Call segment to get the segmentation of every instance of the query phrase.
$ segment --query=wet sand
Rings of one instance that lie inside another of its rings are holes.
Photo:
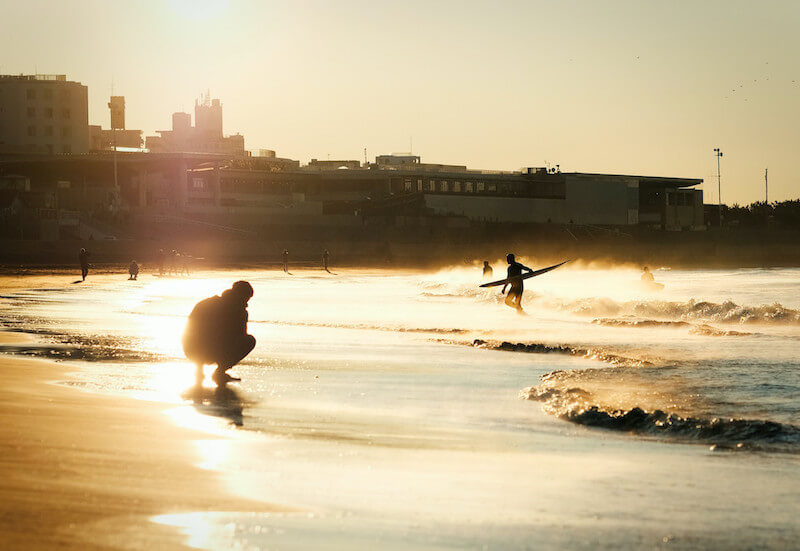
[[[217,473],[194,466],[198,459],[193,441],[215,437],[172,425],[162,412],[170,406],[138,400],[97,395],[51,383],[66,378],[67,368],[53,362],[0,356],[4,382],[0,389],[0,495],[0,549],[167,549],[184,548],[184,536],[175,529],[150,522],[149,517],[167,513],[201,511],[277,511],[277,507],[236,497],[227,493]],[[22,343],[26,338],[22,334],[0,332],[0,344]]]

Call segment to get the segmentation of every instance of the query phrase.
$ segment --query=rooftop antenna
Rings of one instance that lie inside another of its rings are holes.
[[[765,168],[765,202],[767,206],[769,204],[768,197],[768,168]]]
[[[366,166],[368,164],[367,157],[367,149],[365,146],[364,151],[364,165]]]

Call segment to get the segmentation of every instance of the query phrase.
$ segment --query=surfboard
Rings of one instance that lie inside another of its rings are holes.
[[[557,268],[570,261],[569,259],[558,264],[530,272],[511,278],[506,278],[499,280],[486,283],[479,286],[480,287],[490,287],[502,285],[509,283],[513,280],[525,280],[548,272]]]

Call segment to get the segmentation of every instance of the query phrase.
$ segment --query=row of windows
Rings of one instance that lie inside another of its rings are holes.
[[[375,182],[351,181],[321,182],[295,181],[278,181],[231,178],[221,178],[219,190],[223,193],[281,194],[296,193],[307,193],[314,194],[329,191],[340,193],[346,192],[357,193],[367,193],[375,187]]]
[[[41,97],[47,100],[53,99],[54,95],[54,90],[51,88],[46,88],[40,92],[42,92]],[[29,100],[33,100],[37,98],[37,90],[34,88],[28,88],[26,91],[26,98]],[[63,99],[69,99],[71,94],[69,89],[62,89],[60,92],[60,97]]]
[[[495,182],[423,179],[404,178],[402,190],[409,192],[465,193],[513,195],[545,197],[564,197],[564,182]]]
[[[54,126],[44,126],[42,130],[42,136],[54,136]],[[61,133],[60,133],[62,137],[71,137],[72,133],[72,127],[68,126],[61,127]],[[32,137],[37,136],[38,128],[34,125],[30,125],[27,129],[27,135]]]
[[[42,113],[45,118],[52,119],[54,115],[54,108],[43,108]],[[62,118],[69,120],[71,117],[71,110],[67,108],[59,110]],[[27,117],[32,118],[36,116],[36,107],[27,107]]]

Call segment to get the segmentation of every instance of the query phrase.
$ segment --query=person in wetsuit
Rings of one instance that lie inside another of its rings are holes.
[[[329,271],[329,261],[330,255],[329,250],[325,249],[322,256],[322,262],[323,268],[325,271]]]
[[[484,260],[483,265],[483,279],[486,280],[491,280],[491,279],[493,275],[493,269],[489,263],[488,260]]]
[[[85,248],[81,248],[79,252],[78,257],[81,269],[82,281],[86,281],[85,280],[88,274],[89,268],[89,254]]]
[[[238,363],[252,351],[256,342],[255,338],[247,333],[248,314],[247,309],[248,301],[253,295],[253,287],[247,281],[236,281],[232,287],[221,294],[200,301],[194,308],[189,316],[182,342],[186,357],[197,365],[196,384],[201,387],[204,377],[203,366],[216,363],[217,367],[212,376],[212,380],[220,387],[224,387],[227,382],[241,380],[230,376],[226,372]]]
[[[137,280],[139,271],[139,267],[137,262],[134,260],[132,260],[129,265],[129,280]]]
[[[503,285],[501,293],[505,293],[506,288],[510,285],[510,289],[504,301],[506,305],[522,311],[521,300],[524,289],[523,280],[517,276],[522,276],[524,270],[532,273],[532,269],[516,261],[514,254],[509,253],[507,256],[507,261],[509,265],[507,272],[508,281]]]
[[[283,270],[284,272],[288,272],[288,266],[289,254],[288,249],[284,249],[283,254],[282,252],[283,266]]]
[[[641,276],[641,281],[647,284],[655,282],[653,274],[650,272],[649,267],[645,266],[643,268],[643,272]]]

